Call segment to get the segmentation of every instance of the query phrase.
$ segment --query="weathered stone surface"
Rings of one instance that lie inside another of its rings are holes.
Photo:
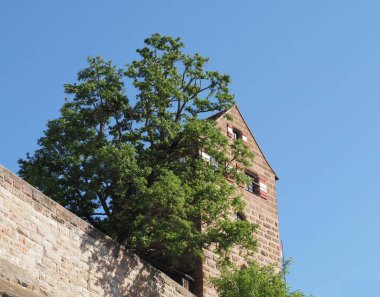
[[[0,278],[0,297],[44,297],[44,295],[40,294],[23,287],[17,284],[15,284],[2,278]]]
[[[155,297],[194,297],[194,295],[164,274],[134,255],[126,252],[125,248],[112,241],[111,239],[35,189],[18,177],[0,165],[0,297],[104,297],[108,296]]]
[[[0,280],[6,281],[11,283],[22,287],[34,291],[38,290],[38,285],[36,280],[29,274],[22,269],[20,268],[8,261],[3,259],[0,259]],[[1,291],[1,285],[0,287],[0,293]]]

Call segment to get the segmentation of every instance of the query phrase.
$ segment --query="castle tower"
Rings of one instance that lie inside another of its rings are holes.
[[[236,219],[243,219],[259,225],[255,235],[258,241],[258,249],[255,257],[258,262],[263,265],[274,264],[281,268],[281,248],[279,234],[278,214],[276,192],[276,182],[278,178],[276,174],[268,162],[250,130],[237,106],[233,108],[215,115],[211,118],[216,121],[217,125],[226,136],[232,141],[238,138],[242,139],[251,149],[255,156],[251,167],[245,172],[252,179],[252,184],[245,188],[241,187],[238,189],[241,193],[245,202],[245,208],[243,213],[236,214]],[[216,266],[216,256],[212,251],[205,250],[205,260],[202,264],[199,272],[202,276],[198,288],[197,296],[208,297],[218,297],[215,289],[207,282],[210,277],[218,276],[219,272]],[[243,264],[244,262],[237,252],[232,253],[232,260],[238,264]],[[233,119],[227,121],[226,114]]]

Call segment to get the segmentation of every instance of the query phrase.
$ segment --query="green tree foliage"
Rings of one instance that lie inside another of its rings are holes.
[[[238,183],[243,181],[242,173],[228,165],[237,160],[244,166],[248,166],[253,156],[240,139],[231,144],[211,120],[207,120],[207,115],[230,108],[235,104],[229,89],[230,77],[214,71],[205,70],[208,59],[197,54],[191,55],[183,53],[183,43],[178,39],[155,34],[145,40],[145,46],[137,51],[140,57],[125,67],[120,68],[98,57],[88,59],[89,66],[78,73],[78,83],[65,85],[65,91],[69,96],[61,109],[60,117],[48,122],[44,136],[38,140],[39,148],[34,153],[19,161],[21,176],[44,193],[143,257],[156,252],[162,253],[174,267],[194,264],[194,257],[203,257],[202,249],[213,246],[224,259],[233,247],[238,245],[243,250],[252,251],[256,244],[252,236],[254,227],[250,222],[232,220],[230,214],[238,211],[244,206],[233,185],[225,179],[230,174]],[[198,156],[200,151],[204,151],[212,157],[212,162],[207,162]]]
[[[281,273],[277,273],[275,268],[272,266],[261,266],[254,262],[250,262],[249,266],[245,269],[241,269],[237,267],[223,269],[220,277],[212,279],[212,283],[216,288],[220,297],[306,297],[306,295],[298,291],[292,292],[290,290],[286,284]]]

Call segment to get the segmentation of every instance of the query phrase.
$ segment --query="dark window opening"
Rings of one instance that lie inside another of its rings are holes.
[[[233,129],[233,139],[242,139],[242,134],[239,130],[235,129]]]
[[[235,217],[236,221],[242,221],[246,220],[246,219],[245,215],[239,212],[237,212]]]
[[[258,175],[249,173],[246,173],[247,178],[248,180],[245,189],[249,192],[258,195],[260,194],[260,186],[259,179]]]

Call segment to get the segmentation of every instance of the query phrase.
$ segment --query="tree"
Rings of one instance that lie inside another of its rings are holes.
[[[233,97],[229,91],[230,76],[205,69],[208,60],[198,54],[190,55],[183,53],[183,44],[180,39],[155,34],[145,40],[145,46],[137,51],[141,57],[125,67],[117,67],[99,57],[88,59],[89,66],[78,73],[78,83],[65,85],[65,92],[69,95],[62,107],[60,118],[49,121],[43,136],[38,141],[39,147],[34,154],[20,160],[20,176],[65,207],[103,231],[145,259],[158,252],[164,257],[167,265],[184,270],[191,268],[197,258],[203,256],[203,248],[213,246],[222,259],[227,259],[231,249],[236,245],[248,252],[253,251],[256,243],[252,236],[255,226],[246,221],[234,221],[230,215],[242,209],[243,203],[236,191],[237,186],[226,181],[227,176],[233,177],[237,183],[244,182],[243,173],[228,165],[237,160],[243,167],[249,165],[253,156],[240,139],[231,144],[220,132],[213,121],[207,119],[207,115],[227,109],[234,105]],[[213,162],[207,162],[200,157],[200,151],[206,151],[212,158]],[[130,101],[127,93],[134,95]]]
[[[291,292],[285,282],[281,273],[276,272],[276,269],[272,266],[260,266],[255,262],[251,261],[246,269],[224,267],[224,268],[220,277],[212,279],[212,283],[216,288],[220,297],[305,297],[307,296],[299,291]],[[282,268],[286,270],[286,267]]]

